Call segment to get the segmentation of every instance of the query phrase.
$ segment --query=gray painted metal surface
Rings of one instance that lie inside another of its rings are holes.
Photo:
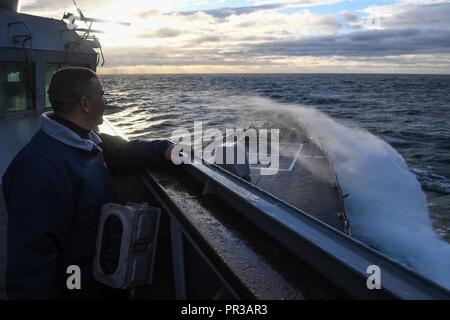
[[[297,143],[281,143],[279,148],[280,160],[280,169],[275,175],[261,175],[260,171],[262,167],[253,166],[251,172],[251,183],[273,195],[306,212],[333,227],[344,232],[343,222],[339,218],[339,214],[345,210],[340,199],[341,195],[335,181],[335,175],[331,168],[328,160],[325,155],[312,141],[305,139],[301,144]]]
[[[63,21],[19,13],[0,9],[0,62],[19,62],[29,64],[34,70],[33,97],[34,105],[37,114],[41,113],[51,106],[46,106],[46,64],[52,64],[63,65],[65,64],[85,66],[95,70],[97,63],[97,54],[93,48],[93,43],[83,39],[73,30],[69,30]],[[1,113],[1,118],[10,118],[17,117],[17,112]],[[0,114],[2,109],[0,105]]]
[[[61,20],[41,17],[0,9],[0,47],[22,47],[22,41],[27,49],[41,49],[55,51],[73,51],[87,53],[93,53],[95,52],[89,44],[81,39],[75,31],[68,29],[66,24]]]
[[[255,248],[253,241],[248,242],[248,232],[239,232],[219,218],[217,214],[223,216],[232,213],[227,210],[220,210],[220,203],[215,203],[210,207],[206,206],[201,198],[195,196],[198,192],[192,189],[188,182],[193,180],[190,176],[179,172],[173,176],[168,172],[159,168],[153,171],[149,168],[145,173],[144,180],[149,189],[161,205],[164,211],[168,213],[178,229],[183,235],[183,239],[191,245],[210,267],[220,279],[232,296],[242,299],[303,299],[303,287],[292,282],[286,274],[274,265],[273,261],[269,262],[266,255],[270,250],[276,257],[276,263],[286,268],[285,259],[281,258],[282,254],[262,241],[257,241]],[[184,279],[189,279],[192,275],[186,273]],[[183,264],[182,259],[178,258],[178,263]],[[242,227],[242,222],[237,224]],[[187,186],[182,180],[186,180]]]
[[[237,177],[231,175],[216,166],[194,164],[186,165],[186,169],[198,179],[204,183],[208,181],[215,184],[216,195],[225,201],[271,237],[275,239],[286,248],[305,261],[338,286],[357,298],[439,299],[450,299],[450,292],[431,281],[408,269],[358,241],[332,228],[324,223]],[[367,268],[372,265],[376,265],[380,267],[382,274],[382,285],[381,290],[369,290],[366,285],[368,276]]]
[[[0,8],[3,9],[11,11],[16,12],[18,7],[18,0],[0,0]]]
[[[3,190],[0,184],[0,300],[4,298],[5,292],[4,288],[5,280],[6,258],[6,237],[7,215],[3,195]]]
[[[184,257],[183,239],[181,230],[175,220],[171,217],[171,224],[170,228],[171,232],[172,248],[173,271],[174,276],[175,286],[176,299],[181,300],[186,300],[186,282],[185,278]]]

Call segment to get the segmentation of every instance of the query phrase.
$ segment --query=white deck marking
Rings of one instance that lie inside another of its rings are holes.
[[[290,165],[289,168],[285,169],[278,169],[278,171],[288,171],[286,172],[292,171],[295,165],[296,161],[300,156],[300,154],[303,148],[304,144],[288,143],[280,143],[280,145],[292,145],[297,146],[298,144],[298,148],[295,155],[292,160]],[[253,170],[259,170],[265,167],[259,166],[250,166],[250,169]],[[247,155],[254,155],[258,156],[260,154],[256,153],[247,153]]]
[[[289,166],[289,171],[292,171],[293,168],[297,159],[298,158],[300,153],[302,150],[304,145],[302,144],[300,144],[295,156],[292,162],[290,168]]]

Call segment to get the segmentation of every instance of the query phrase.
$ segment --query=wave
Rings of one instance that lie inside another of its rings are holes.
[[[325,147],[331,158],[344,193],[350,194],[346,200],[352,233],[354,237],[372,246],[381,252],[450,289],[450,244],[440,239],[433,229],[427,206],[426,197],[418,180],[408,167],[402,156],[391,146],[381,139],[364,130],[347,127],[321,112],[313,108],[296,105],[281,105],[269,99],[255,98],[247,98],[252,100],[256,109],[269,111],[275,114],[281,112],[288,113],[301,124],[308,127],[312,135],[318,138]]]

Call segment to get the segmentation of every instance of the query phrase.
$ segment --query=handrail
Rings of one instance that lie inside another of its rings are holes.
[[[375,298],[414,299],[450,299],[450,291],[442,287],[431,280],[400,264],[377,251],[339,231],[244,180],[229,173],[218,166],[206,164],[186,164],[185,169],[198,180],[204,183],[208,182],[214,185],[215,194],[249,220],[256,226],[302,260],[306,262],[341,289],[356,298],[371,299]],[[380,268],[382,281],[380,290],[369,290],[367,286],[368,272],[368,267],[374,265]]]

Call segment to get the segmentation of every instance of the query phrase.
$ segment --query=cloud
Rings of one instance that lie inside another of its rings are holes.
[[[293,1],[287,1],[274,3],[271,1],[249,1],[254,3],[254,5],[238,7],[223,7],[212,9],[208,9],[202,10],[202,9],[182,11],[176,11],[160,12],[161,14],[176,15],[190,16],[200,12],[218,19],[223,19],[233,15],[243,15],[257,12],[272,11],[290,7],[299,8],[304,8],[322,5],[328,5],[347,1],[345,0],[305,0],[301,1],[295,0]],[[139,13],[139,17],[144,18],[148,18],[158,13],[152,10]]]
[[[355,23],[359,21],[359,17],[356,15],[350,12],[346,11],[342,12],[340,14],[344,21],[348,23]]]
[[[450,28],[450,2],[443,2],[427,4],[423,4],[425,1],[416,1],[414,5],[409,1],[398,4],[392,5],[370,7],[364,10],[368,14],[368,18],[366,20],[366,27],[389,28],[422,27],[443,27]]]
[[[184,31],[180,30],[171,28],[162,28],[155,31],[145,32],[138,35],[138,37],[143,38],[169,38],[176,37],[184,33],[182,32]]]
[[[65,11],[75,12],[76,10],[72,2],[72,1],[45,0],[44,0],[23,0],[19,2],[18,11],[22,13],[55,18],[61,19],[64,12]]]
[[[23,0],[19,2],[19,8],[20,12],[39,15],[46,16],[48,17],[57,14],[62,16],[64,11],[68,11],[76,13],[76,9],[72,1],[72,0]],[[90,2],[84,2],[78,1],[77,3],[82,10],[85,14],[90,12],[95,11],[96,8],[110,4],[113,2],[117,2],[117,0],[113,1],[105,0],[98,0],[94,3]]]
[[[317,15],[306,10],[301,12],[289,14],[284,14],[276,12],[255,12],[251,14],[236,16],[231,16],[221,23],[222,30],[226,30],[227,33],[234,33],[238,36],[242,35],[247,32],[247,36],[276,35],[280,35],[280,40],[284,40],[283,35],[289,34],[299,36],[331,34],[335,34],[340,30],[342,26],[335,16],[329,15]]]
[[[155,10],[147,10],[149,11],[140,12],[138,15],[139,18],[144,19],[151,18],[160,14],[161,14],[161,11]]]
[[[169,8],[174,8],[180,1],[172,0],[165,0],[161,2],[142,0],[98,0],[94,1],[84,0],[76,0],[78,6],[83,12],[84,16],[112,20],[120,20],[134,18],[141,12],[146,13],[149,17]],[[48,17],[61,18],[64,12],[68,12],[77,13],[72,0],[19,0],[20,12]]]
[[[290,4],[282,3],[276,3],[272,4],[242,7],[228,8],[223,8],[208,10],[203,10],[185,11],[177,12],[178,14],[188,16],[198,12],[202,12],[208,15],[212,16],[216,18],[225,18],[232,15],[236,15],[247,14],[255,12],[262,11],[273,10],[283,8],[288,6]]]
[[[52,0],[41,0],[39,1],[35,0],[33,1],[21,1],[20,8],[24,12],[40,10],[53,9],[57,8],[58,1]]]
[[[224,40],[224,37],[219,36],[215,35],[207,35],[195,39],[193,42],[198,44],[207,43],[218,43]]]
[[[165,46],[146,48],[135,47],[116,50],[106,52],[108,66],[127,66],[140,65],[163,66],[197,66],[201,65],[224,66],[262,66],[268,69],[275,65],[288,67],[287,71],[291,71],[302,67],[302,63],[314,61],[320,67],[319,61],[340,61],[334,65],[338,68],[343,69],[353,66],[351,62],[367,70],[369,65],[380,67],[384,63],[398,68],[415,69],[440,65],[437,71],[450,71],[450,33],[444,34],[437,30],[428,30],[431,35],[424,35],[424,31],[417,29],[403,29],[405,30],[387,31],[377,30],[352,33],[336,37],[330,36],[283,42],[273,41],[260,44],[249,44],[241,46],[222,48],[211,46],[204,47],[191,45],[181,48],[172,48]],[[213,42],[217,40],[220,46],[221,39],[208,39]]]
[[[126,65],[108,63],[106,68],[100,68],[100,73],[215,73],[243,73],[247,72],[264,73],[318,73],[331,73],[335,72],[346,73],[413,73],[450,74],[450,54],[421,54],[419,55],[410,55],[378,57],[265,57],[235,60],[211,60],[205,59],[202,64],[198,59],[192,63],[186,57],[182,60],[186,63],[174,65],[168,63],[150,64],[141,64],[139,59],[134,63]],[[140,57],[145,56],[141,53]]]
[[[78,4],[86,16],[115,20],[133,21],[132,27],[106,26],[108,33],[99,35],[106,53],[107,65],[130,67],[134,66],[177,67],[214,66],[215,70],[239,67],[245,69],[275,71],[300,71],[310,68],[329,71],[333,68],[341,70],[382,70],[383,62],[393,70],[400,70],[402,66],[411,70],[449,70],[450,50],[450,1],[428,0],[400,0],[395,4],[371,6],[360,11],[343,11],[326,14],[319,14],[307,8],[317,5],[330,4],[347,1],[340,0],[268,1],[246,0],[243,6],[232,7],[228,1],[168,0],[163,3],[135,0],[135,7],[125,0],[101,0],[94,2],[79,0]],[[64,11],[75,12],[72,0],[22,0],[22,12],[60,18]],[[223,7],[210,10],[195,10],[215,5],[222,3]],[[193,8],[188,11],[175,11],[180,7]],[[100,30],[104,26],[99,24],[94,27]],[[346,3],[338,8],[346,8]]]
[[[333,15],[319,15],[306,11],[296,13],[286,14],[275,12],[255,12],[243,15],[228,17],[219,22],[213,17],[201,12],[188,16],[173,14],[159,14],[150,19],[131,27],[129,33],[131,37],[124,37],[121,42],[117,42],[117,36],[123,28],[115,33],[100,35],[104,47],[112,46],[117,47],[122,46],[155,46],[166,45],[168,49],[190,47],[207,46],[211,49],[220,50],[236,50],[236,47],[249,43],[260,43],[266,41],[280,41],[315,35],[336,35],[343,26]]]
[[[160,47],[144,48],[138,47],[124,48],[112,50],[105,49],[105,54],[107,58],[107,66],[122,66],[145,65],[160,66],[169,65],[174,66],[197,65],[240,65],[253,65],[259,63],[258,58],[253,59],[245,56],[237,57],[232,57],[225,51],[220,52],[219,50],[204,48],[196,48],[170,49],[165,46]],[[129,52],[133,52],[132,56]]]
[[[365,57],[413,54],[450,53],[450,30],[408,28],[408,29],[358,31],[343,35],[316,37],[298,40],[269,42],[250,46],[241,52],[250,55],[300,56],[354,56]]]

